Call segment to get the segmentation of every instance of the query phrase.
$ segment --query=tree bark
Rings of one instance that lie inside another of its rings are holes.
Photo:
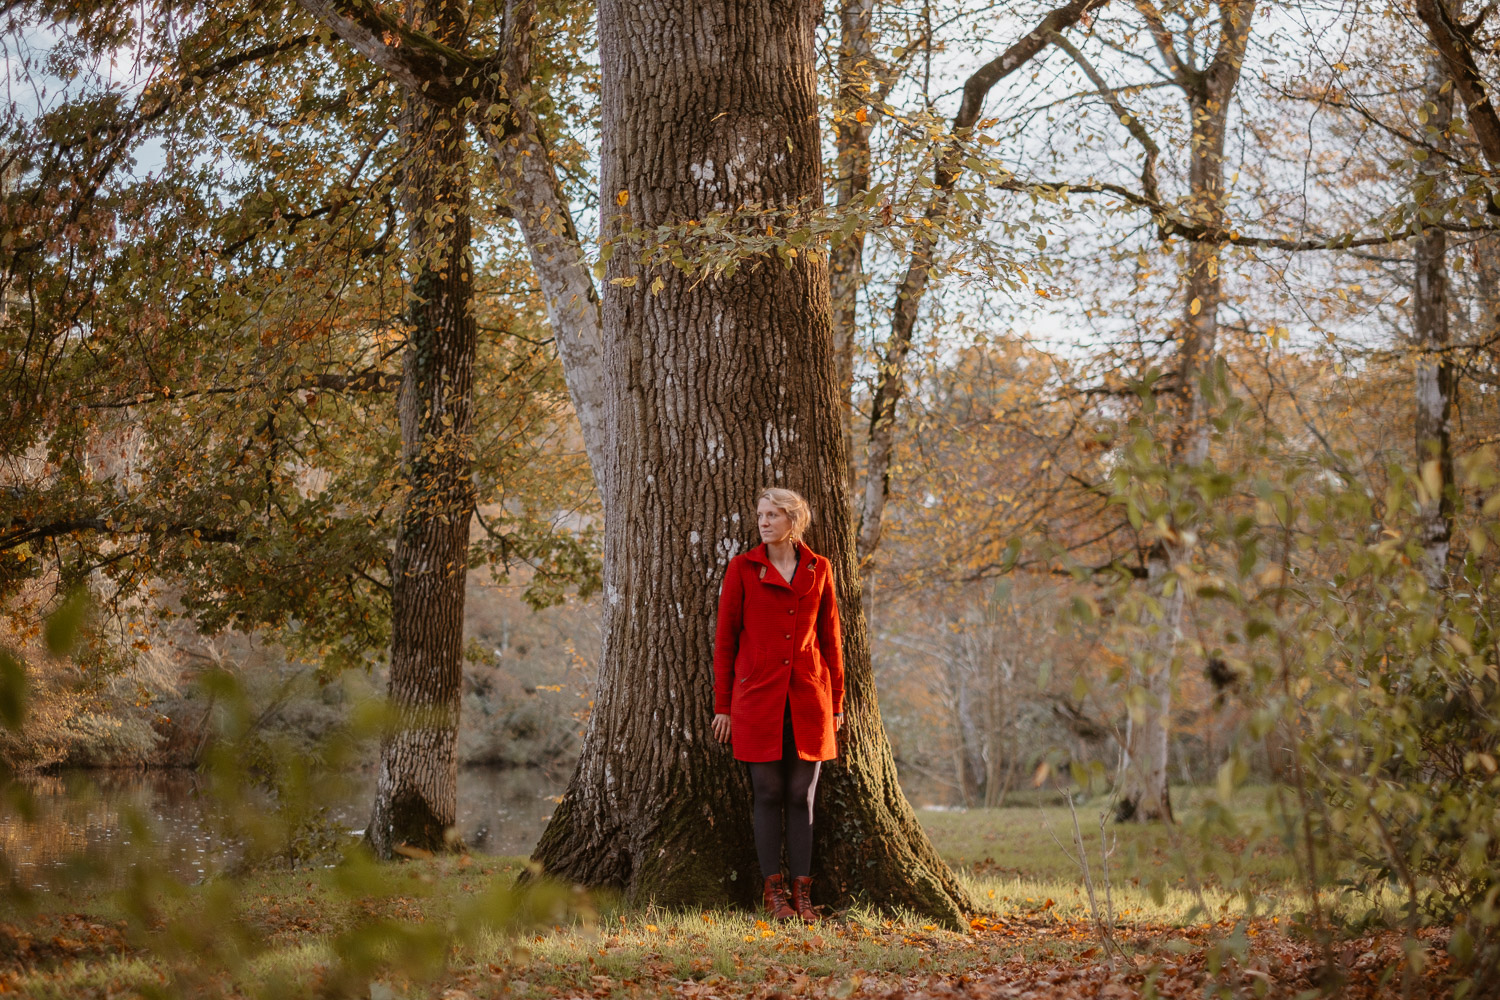
[[[470,191],[465,162],[464,115],[414,96],[408,98],[404,128],[407,163],[403,194],[414,274],[398,404],[402,443],[402,469],[409,490],[403,502],[392,564],[392,648],[388,698],[392,716],[381,744],[374,807],[366,838],[377,855],[386,859],[408,847],[432,852],[449,847],[456,816],[456,742],[462,679],[462,632],[469,529],[474,502],[471,476],[473,371],[477,340],[472,298]],[[459,0],[427,0],[412,11],[419,23],[437,23],[440,38],[456,40],[466,20]]]
[[[1423,553],[1423,571],[1430,587],[1445,589],[1454,511],[1451,417],[1456,389],[1455,368],[1446,351],[1450,342],[1446,231],[1436,224],[1443,221],[1441,166],[1434,165],[1425,201],[1434,207],[1418,209],[1433,223],[1415,239],[1412,305],[1412,344],[1416,357],[1414,376],[1414,431],[1415,457],[1422,484],[1417,525],[1418,541]],[[1453,112],[1453,88],[1444,88],[1444,66],[1436,61],[1429,65],[1427,93],[1436,110],[1427,125],[1440,147],[1444,147]]]
[[[713,625],[719,584],[729,559],[751,541],[756,488],[783,484],[803,491],[818,512],[808,543],[831,559],[845,632],[846,714],[842,760],[826,766],[819,790],[815,872],[821,903],[836,905],[858,897],[883,905],[904,905],[956,924],[970,901],[929,843],[899,788],[875,699],[844,476],[847,461],[831,328],[827,264],[816,252],[749,262],[723,278],[644,272],[627,251],[610,259],[603,312],[614,446],[606,467],[605,642],[595,703],[576,772],[533,856],[547,873],[584,884],[621,887],[629,898],[676,906],[750,901],[760,886],[750,829],[748,775],[710,735]],[[817,4],[809,0],[604,0],[599,22],[602,89],[601,203],[644,228],[744,204],[780,205],[821,199],[822,186],[814,54]],[[605,218],[604,233],[618,234],[618,220]]]
[[[875,57],[873,16],[875,0],[843,0],[840,9],[841,38],[838,61],[835,121],[836,176],[834,182],[837,208],[852,210],[869,192],[871,170],[869,104]],[[858,225],[830,251],[830,292],[834,346],[841,405],[850,496],[855,482],[853,381],[858,317],[858,294],[864,283],[863,258],[866,230]]]
[[[1147,559],[1147,588],[1161,610],[1135,679],[1139,691],[1129,698],[1130,715],[1117,795],[1116,817],[1121,821],[1173,821],[1167,775],[1176,652],[1186,597],[1173,571],[1193,559],[1194,524],[1172,524],[1169,534],[1153,547]],[[1219,40],[1209,66],[1200,70],[1180,54],[1158,11],[1148,0],[1139,0],[1137,7],[1146,20],[1171,75],[1187,99],[1192,122],[1189,161],[1189,196],[1185,214],[1201,231],[1218,232],[1225,226],[1224,150],[1229,109],[1239,79],[1257,0],[1231,0],[1219,3]],[[1207,240],[1188,244],[1181,332],[1168,406],[1169,461],[1173,466],[1195,468],[1208,460],[1219,307],[1222,301],[1221,244]]]

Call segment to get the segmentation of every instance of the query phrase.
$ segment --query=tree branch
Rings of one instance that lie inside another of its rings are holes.
[[[1491,167],[1500,167],[1500,118],[1492,104],[1475,59],[1472,32],[1452,20],[1445,3],[1440,0],[1416,0],[1416,13],[1427,27],[1431,41],[1442,57],[1448,76],[1462,97],[1473,133]]]
[[[1117,96],[1117,90],[1109,86],[1084,54],[1061,34],[1052,32],[1051,41],[1069,55],[1095,86],[1099,93],[1129,132],[1143,148],[1145,155],[1141,175],[1142,189],[1146,198],[1155,201],[1160,201],[1155,169],[1160,152],[1159,148],[1140,120],[1127,109]]]
[[[941,227],[921,226],[913,242],[906,272],[896,294],[891,328],[871,402],[864,496],[858,520],[857,556],[862,569],[867,572],[882,532],[884,507],[889,491],[895,413],[904,389],[904,371],[921,302],[930,280],[931,258]],[[1048,13],[1037,25],[965,81],[961,105],[952,122],[951,134],[936,159],[933,191],[925,211],[925,219],[932,223],[948,215],[954,187],[963,169],[963,141],[973,130],[990,89],[1042,51],[1055,35],[1106,4],[1109,0],[1071,0]]]
[[[238,532],[231,529],[216,528],[179,522],[125,522],[97,516],[61,519],[37,525],[28,525],[24,520],[20,520],[21,528],[0,536],[0,551],[6,551],[33,542],[84,532],[93,532],[105,534],[146,534],[191,535],[203,541],[215,543],[233,543],[240,540]]]
[[[1161,13],[1150,0],[1135,0],[1135,7],[1145,20],[1155,43],[1167,64],[1168,71],[1177,84],[1186,89],[1191,83],[1192,68],[1182,61],[1176,50],[1172,34],[1165,24]]]
[[[372,63],[407,88],[437,103],[455,106],[467,97],[484,107],[490,105],[498,88],[498,62],[494,59],[480,61],[407,26],[398,18],[382,11],[367,0],[297,0],[301,6]],[[481,89],[486,79],[490,81],[488,89]]]
[[[319,389],[340,392],[363,392],[384,393],[396,391],[402,379],[398,374],[372,369],[354,373],[324,373],[307,376],[280,387],[286,393]],[[123,399],[85,404],[89,409],[116,409],[156,402],[163,402],[212,395],[225,395],[241,393],[263,388],[269,384],[268,380],[260,380],[236,386],[224,386],[177,392],[166,389],[141,394]]]

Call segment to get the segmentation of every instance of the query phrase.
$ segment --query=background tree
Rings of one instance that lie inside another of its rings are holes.
[[[469,561],[533,568],[531,596],[543,605],[594,574],[588,540],[556,531],[557,511],[584,504],[576,458],[537,455],[566,425],[565,397],[543,333],[543,309],[505,241],[490,233],[474,296],[442,247],[411,259],[431,264],[423,288],[409,293],[401,233],[497,223],[489,191],[450,220],[441,187],[456,176],[398,136],[400,94],[358,60],[318,46],[315,26],[295,7],[282,18],[201,22],[194,9],[165,5],[141,29],[140,61],[160,74],[124,107],[118,87],[94,70],[136,26],[130,9],[110,7],[80,26],[68,55],[76,80],[50,107],[14,121],[7,221],[21,238],[9,257],[7,384],[35,402],[11,414],[9,453],[13,498],[0,544],[27,557],[7,563],[13,596],[90,579],[119,624],[143,649],[157,619],[181,612],[205,631],[260,630],[318,664],[323,677],[372,660],[391,640],[391,547],[400,531],[446,530],[459,546],[444,561],[460,578]],[[402,474],[391,357],[407,348],[409,329],[436,330],[459,323],[458,362],[439,369],[467,383],[466,364],[488,388],[477,408],[481,447],[451,448],[452,395],[469,391],[422,375],[431,355],[416,350],[409,402],[425,388],[439,390],[437,413],[410,406],[409,451],[418,475]],[[66,235],[73,217],[92,220],[92,243]],[[462,186],[473,166],[455,153],[447,157]],[[458,633],[452,633],[446,676],[459,674]],[[469,541],[470,509],[478,503],[481,531]],[[136,149],[153,159],[148,169],[131,165]],[[7,610],[31,616],[23,600]]]
[[[450,847],[457,816],[457,741],[463,666],[463,615],[469,539],[474,503],[472,480],[474,371],[477,335],[472,273],[470,201],[465,116],[408,93],[403,128],[406,161],[403,196],[413,274],[399,398],[402,473],[408,485],[399,517],[391,570],[392,645],[389,695],[392,720],[381,744],[374,807],[366,837],[378,855],[387,858],[403,847],[432,851]],[[435,0],[410,5],[408,17],[446,45],[462,45],[468,11],[456,0]]]

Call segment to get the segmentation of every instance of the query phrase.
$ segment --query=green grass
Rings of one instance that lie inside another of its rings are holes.
[[[396,968],[415,968],[398,956],[402,942],[444,965],[443,983],[456,983],[474,997],[495,995],[505,980],[511,997],[570,995],[667,979],[757,984],[789,977],[833,981],[857,976],[956,973],[1022,956],[1037,959],[1072,956],[1093,946],[1087,896],[1067,806],[1015,806],[992,810],[918,812],[936,845],[990,916],[973,934],[944,931],[913,914],[885,914],[858,907],[814,928],[768,926],[754,913],[739,911],[669,911],[596,897],[580,910],[522,934],[490,930],[454,946],[441,932],[486,898],[499,907],[523,862],[517,858],[446,858],[400,865],[253,875],[232,885],[192,887],[158,901],[163,926],[185,934],[184,957],[217,950],[220,959],[197,966],[234,965],[236,973],[200,984],[206,995],[227,995],[232,984],[249,994],[291,995],[315,989],[336,963],[336,949],[367,948]],[[1139,928],[1185,928],[1244,912],[1249,901],[1262,913],[1286,894],[1290,871],[1285,856],[1260,844],[1253,793],[1222,815],[1203,796],[1178,793],[1180,827],[1107,825],[1110,901],[1122,924]],[[134,955],[88,955],[52,961],[7,985],[37,997],[104,997],[124,985],[156,982],[165,965],[141,956],[172,953],[171,941],[158,937]],[[1098,803],[1077,810],[1099,903],[1105,903]],[[47,909],[81,911],[106,924],[124,916],[121,896],[46,899]],[[348,937],[380,918],[426,939]],[[1215,835],[1198,836],[1204,817],[1217,817]]]
[[[1142,886],[1159,879],[1187,884],[1195,877],[1207,888],[1251,888],[1274,892],[1295,878],[1295,866],[1281,849],[1267,818],[1264,789],[1242,789],[1229,810],[1217,809],[1211,790],[1186,788],[1173,790],[1178,825],[1115,823],[1107,820],[1110,802],[1101,799],[1076,806],[1078,832],[1088,850],[1090,876],[1099,881],[1105,868],[1100,851],[1107,845],[1111,852],[1106,864],[1117,886]],[[948,811],[924,810],[918,814],[935,845],[949,863],[978,877],[1047,883],[1083,881],[1071,812],[1066,805],[1022,805],[1023,793],[1015,804],[1003,808]]]

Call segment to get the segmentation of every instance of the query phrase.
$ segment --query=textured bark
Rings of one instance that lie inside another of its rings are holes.
[[[843,760],[827,767],[818,793],[817,901],[835,905],[859,895],[884,905],[907,905],[955,924],[969,901],[933,850],[901,793],[875,701],[844,478],[846,458],[830,319],[827,264],[815,254],[745,263],[733,276],[703,280],[674,272],[644,273],[624,248],[610,260],[603,312],[614,445],[606,467],[605,642],[595,703],[576,772],[534,855],[547,872],[579,883],[620,887],[631,898],[678,906],[752,901],[759,882],[751,834],[747,774],[711,736],[713,629],[718,587],[729,559],[752,541],[754,492],[767,483],[803,490],[818,512],[808,542],[833,562],[845,630],[846,710]],[[604,0],[599,23],[602,86],[601,203],[645,228],[751,202],[775,205],[822,196],[813,36],[818,7],[812,0]]]
[[[951,211],[953,190],[962,172],[965,153],[961,141],[969,136],[978,121],[987,94],[997,84],[1042,51],[1061,32],[1108,0],[1072,0],[1047,14],[1038,25],[969,77],[963,89],[963,100],[949,130],[952,137],[938,153],[930,199],[923,215],[930,225],[915,228],[907,267],[893,303],[891,329],[881,358],[871,402],[863,492],[858,528],[858,554],[862,572],[867,580],[874,569],[874,555],[883,532],[885,507],[890,488],[890,468],[894,452],[895,415],[905,388],[905,370],[923,297],[929,285],[940,222]]]
[[[402,442],[402,468],[409,487],[401,513],[392,565],[392,650],[388,697],[392,718],[381,746],[374,807],[366,838],[377,855],[387,859],[404,847],[433,851],[449,847],[448,832],[456,821],[456,742],[462,679],[462,628],[469,528],[474,502],[471,478],[473,374],[477,337],[472,301],[470,194],[464,158],[464,119],[460,113],[409,97],[404,128],[407,162],[403,194],[414,275],[398,403]],[[436,22],[441,37],[456,38],[465,22],[462,6],[453,0],[429,0],[412,10],[419,22]]]
[[[837,207],[852,210],[869,192],[871,169],[869,103],[874,64],[874,0],[843,0],[840,9],[841,38],[838,61],[838,83],[835,123],[836,174],[834,186]],[[847,474],[851,492],[855,481],[853,432],[854,424],[853,389],[855,348],[858,325],[858,294],[864,283],[863,253],[867,233],[861,225],[830,251],[830,292],[834,346],[846,451],[849,457]]]
[[[1186,597],[1180,585],[1168,585],[1175,567],[1188,563],[1193,556],[1192,525],[1172,525],[1168,536],[1152,549],[1147,561],[1147,585],[1161,609],[1137,678],[1145,697],[1132,700],[1117,794],[1117,819],[1139,821],[1173,821],[1167,778],[1174,663]],[[1234,0],[1219,3],[1219,40],[1211,62],[1200,70],[1176,51],[1174,40],[1153,4],[1142,0],[1135,5],[1145,18],[1171,75],[1187,99],[1192,123],[1189,162],[1189,195],[1184,215],[1203,232],[1217,232],[1225,227],[1224,149],[1228,115],[1248,43],[1257,0]],[[1184,300],[1176,369],[1165,404],[1170,440],[1169,460],[1176,465],[1197,466],[1208,460],[1213,392],[1209,384],[1215,362],[1219,307],[1222,301],[1221,243],[1205,240],[1187,246]]]
[[[1412,306],[1412,345],[1416,355],[1414,378],[1414,415],[1415,457],[1426,491],[1419,508],[1417,531],[1423,554],[1423,571],[1431,587],[1444,588],[1448,581],[1447,567],[1454,514],[1451,420],[1456,384],[1454,367],[1447,352],[1451,340],[1446,259],[1448,234],[1436,224],[1424,230],[1415,240]],[[1444,71],[1440,62],[1429,66],[1427,91],[1436,110],[1427,123],[1442,145],[1453,114],[1452,88],[1443,89]],[[1434,173],[1428,201],[1439,206],[1444,198],[1439,174]],[[1442,208],[1436,207],[1432,214],[1440,216]]]

